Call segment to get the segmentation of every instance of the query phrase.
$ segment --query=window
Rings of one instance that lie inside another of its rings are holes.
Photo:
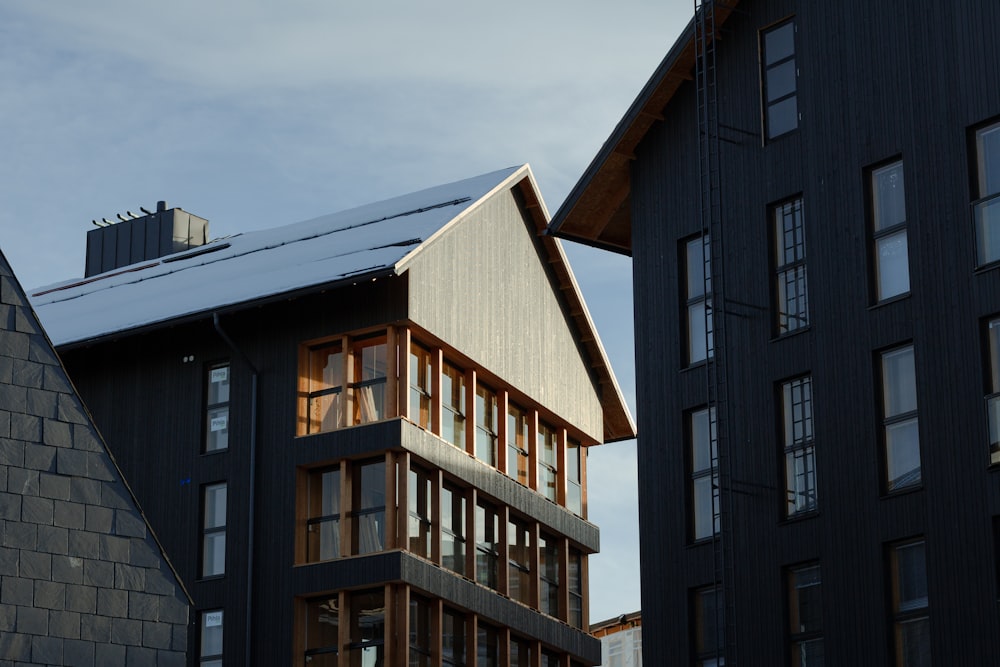
[[[583,629],[583,594],[584,590],[583,561],[583,555],[579,550],[570,548],[568,566],[569,608],[568,621],[570,625]]]
[[[410,359],[410,393],[409,416],[410,420],[426,429],[431,429],[432,391],[433,368],[431,352],[416,344],[411,344]]]
[[[692,520],[693,540],[699,540],[711,537],[719,528],[718,505],[720,500],[718,486],[718,461],[715,410],[706,408],[690,413],[688,421],[688,434],[691,465]]]
[[[538,478],[538,490],[547,498],[555,502],[559,501],[557,483],[558,479],[557,432],[551,427],[543,423],[539,423],[537,434]]]
[[[466,403],[465,378],[462,371],[449,364],[445,363],[443,368],[442,379],[442,416],[441,437],[461,449],[465,449],[465,425]]]
[[[432,540],[431,536],[432,520],[431,502],[433,485],[431,477],[426,471],[415,467],[409,471],[408,487],[409,541],[409,551],[415,554],[428,559],[432,557]]]
[[[442,664],[453,667],[464,667],[466,663],[466,619],[460,612],[445,608],[442,617]]]
[[[559,655],[551,651],[542,648],[541,655],[541,663],[542,667],[561,667],[561,663]]]
[[[308,407],[307,434],[333,430],[344,426],[343,393],[344,361],[342,344],[338,342],[308,350],[308,363],[309,369],[307,401]]]
[[[687,358],[688,366],[713,357],[714,349],[712,317],[711,280],[711,257],[709,236],[700,236],[685,242],[686,288]]]
[[[999,602],[1000,600],[1000,516],[994,516],[992,521],[993,523],[993,544],[994,550],[993,555],[995,563],[995,579],[997,588],[996,595]]]
[[[795,23],[790,20],[762,32],[762,80],[765,135],[767,139],[773,139],[797,129],[799,117],[797,106],[797,86],[798,70],[795,57]]]
[[[526,604],[531,604],[531,534],[526,523],[512,517],[508,523],[508,597]]]
[[[500,632],[498,628],[479,621],[477,629],[477,667],[500,667]]]
[[[579,516],[583,517],[583,460],[586,455],[586,450],[580,446],[580,443],[572,440],[567,440],[567,448],[566,463],[567,467],[566,478],[567,486],[566,507],[571,511]]]
[[[201,612],[200,633],[200,657],[199,666],[204,667],[222,667],[223,661],[223,621],[224,613],[222,609]]]
[[[559,562],[559,548],[557,539],[543,534],[539,539],[539,611],[554,617],[559,617],[559,587],[560,583]]]
[[[990,465],[1000,465],[1000,318],[994,318],[987,323],[987,352],[989,363],[987,374],[987,393],[986,402],[988,421],[989,447]]]
[[[222,576],[225,571],[227,484],[222,483],[206,486],[203,490],[203,539],[202,562],[202,577]]]
[[[205,452],[221,451],[228,448],[229,422],[229,400],[230,392],[229,373],[230,369],[228,363],[211,365],[208,370],[206,398],[206,409],[204,446]]]
[[[904,178],[903,161],[896,161],[871,170],[869,181],[875,281],[875,299],[879,302],[910,292]]]
[[[442,534],[442,565],[447,568],[461,575],[465,575],[465,542],[466,498],[460,490],[449,485],[445,484],[442,488],[441,498],[442,522],[441,530]]]
[[[913,346],[906,346],[885,352],[881,354],[883,403],[883,434],[887,491],[892,491],[921,484],[921,469],[917,412],[917,402]]]
[[[508,407],[507,446],[508,450],[507,463],[507,475],[524,485],[528,486],[528,467],[529,455],[527,447],[529,442],[528,433],[528,422],[526,410],[510,403]]]
[[[774,207],[773,212],[773,224],[776,281],[775,286],[777,329],[779,335],[789,333],[805,327],[809,324],[807,277],[805,261],[806,257],[802,199],[798,198]]]
[[[801,513],[817,510],[816,466],[813,439],[811,377],[802,377],[782,383],[783,423],[783,439],[785,462],[786,492],[786,516],[793,516]]]
[[[975,230],[977,258],[977,266],[983,266],[1000,260],[1000,120],[975,131],[976,174],[975,185],[976,199],[973,203],[973,214]]]
[[[693,628],[695,651],[695,666],[700,667],[718,667],[724,664],[723,655],[725,644],[725,624],[722,616],[724,607],[719,599],[718,592],[715,586],[696,590],[693,597]]]
[[[822,632],[823,626],[822,603],[822,585],[820,567],[814,564],[789,569],[787,573],[789,628],[789,638],[792,667],[822,667],[824,659]]]
[[[306,617],[305,660],[311,667],[337,667],[337,658],[339,642],[339,610],[337,596],[313,600],[307,602]]]
[[[478,583],[493,589],[497,589],[498,581],[499,520],[496,510],[492,505],[480,500],[476,506],[476,579]]]
[[[497,401],[495,393],[483,385],[478,385],[476,391],[476,441],[475,446],[477,458],[494,467],[497,465]]]
[[[358,555],[380,551],[384,548],[385,528],[385,494],[386,472],[384,459],[370,462],[355,464],[353,469],[352,526],[352,553]]]
[[[318,562],[341,557],[340,542],[341,493],[340,467],[332,467],[309,472],[308,480],[308,514],[306,529],[307,562]]]
[[[384,335],[355,341],[353,348],[355,381],[351,385],[354,392],[354,424],[371,423],[385,418],[385,394],[387,378],[386,373],[386,344]]]
[[[531,642],[525,639],[511,635],[509,653],[510,667],[532,667],[531,654]]]
[[[930,646],[925,554],[924,541],[914,541],[892,546],[890,550],[891,602],[893,621],[895,655],[897,667],[930,667]]]
[[[363,667],[384,665],[385,619],[385,590],[380,588],[352,593],[349,598],[350,617],[349,628],[349,642],[345,648],[349,655],[349,665]]]
[[[429,600],[416,595],[410,595],[409,632],[409,667],[432,667],[431,648],[431,606]]]

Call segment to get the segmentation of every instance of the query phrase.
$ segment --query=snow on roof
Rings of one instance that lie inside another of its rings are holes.
[[[306,288],[392,272],[404,258],[522,168],[510,168],[294,224],[218,239],[195,249],[117,269],[86,279],[70,281],[30,290],[30,300],[54,344],[65,345]]]

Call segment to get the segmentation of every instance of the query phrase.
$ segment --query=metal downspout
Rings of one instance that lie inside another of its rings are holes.
[[[213,322],[215,330],[232,350],[251,370],[251,396],[249,457],[250,461],[249,478],[249,495],[248,499],[249,511],[248,521],[246,593],[245,611],[246,615],[245,632],[245,665],[251,665],[251,640],[253,585],[254,526],[255,522],[256,457],[257,410],[258,396],[258,371],[246,355],[232,340],[221,327],[219,315],[213,311]]]

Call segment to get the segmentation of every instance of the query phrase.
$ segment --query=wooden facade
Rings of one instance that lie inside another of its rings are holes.
[[[592,665],[600,663],[599,643],[587,635],[587,556],[598,550],[598,529],[586,520],[585,447],[634,433],[620,394],[602,391],[600,379],[611,372],[574,340],[579,330],[552,266],[551,240],[538,238],[545,221],[526,209],[524,191],[534,187],[527,168],[422,247],[413,262],[396,272],[228,309],[214,318],[209,314],[66,346],[59,352],[195,600],[196,614],[224,611],[224,664],[350,665],[363,656],[380,664],[529,664],[533,667]],[[520,481],[506,443],[517,440],[507,418],[508,405],[522,411],[528,476]],[[527,571],[527,589],[516,589],[508,563],[516,557],[507,526],[523,525],[531,539],[521,557]],[[429,418],[416,407],[415,346],[434,358],[427,386]],[[542,338],[511,309],[523,299],[541,303],[539,320],[562,329]],[[480,437],[477,402],[480,386],[496,399],[495,430]],[[215,426],[210,410],[226,402],[228,445],[211,451],[205,438]],[[205,488],[226,484],[225,523],[210,523]],[[450,412],[444,367],[459,369],[463,421]],[[548,482],[540,433],[551,428],[555,476]],[[201,664],[200,633],[191,632],[189,665]],[[214,398],[208,383],[225,376],[229,394]],[[205,546],[213,535],[224,534],[225,557]],[[528,256],[530,282],[508,272]],[[223,557],[223,575],[206,576],[206,562]],[[493,460],[486,461],[477,445],[493,436]],[[445,496],[462,503],[463,517],[455,520]],[[579,472],[569,468],[571,450],[582,453]],[[568,487],[578,477],[583,489],[579,504]],[[604,412],[627,427],[604,426]],[[561,386],[567,396],[550,394],[549,384]],[[455,558],[455,531],[464,551]]]
[[[1000,120],[1000,48],[992,37],[1000,26],[1000,4],[990,1],[884,3],[742,0],[723,23],[716,43],[722,262],[712,268],[713,280],[724,279],[724,293],[715,295],[715,316],[725,318],[725,355],[728,379],[723,449],[732,467],[727,489],[732,529],[720,535],[731,547],[730,577],[719,586],[726,598],[728,640],[715,651],[698,620],[703,591],[716,583],[714,539],[694,540],[690,416],[711,400],[705,363],[688,364],[684,242],[702,235],[696,90],[689,59],[693,29],[690,25],[553,221],[555,233],[614,249],[626,224],[632,242],[617,248],[633,256],[639,417],[639,475],[643,598],[644,662],[653,665],[705,664],[794,665],[936,665],[994,663],[999,652],[1000,472],[991,453],[986,398],[996,361],[987,344],[988,324],[1000,311],[997,261],[978,261],[973,204],[988,193],[978,191],[983,149],[976,146],[976,131]],[[905,176],[905,233],[908,288],[888,299],[878,300],[872,179],[875,169],[898,160]],[[919,455],[918,481],[894,489],[887,483],[887,429],[893,424],[883,366],[885,352],[912,351]],[[787,333],[778,329],[774,207],[801,199],[809,324]],[[782,388],[796,378],[810,378],[815,506],[788,515]],[[782,136],[766,138],[763,41],[766,30],[790,19],[795,27],[797,129]],[[919,543],[924,558],[921,638],[901,639],[906,621],[894,583],[899,547]],[[790,577],[803,567],[816,565],[822,591],[821,620],[805,635],[792,626],[797,609]],[[626,167],[616,158],[649,101],[669,89],[660,120],[645,127]],[[619,179],[626,182],[628,218],[597,212],[589,196]],[[820,655],[802,649],[800,641],[813,641]]]

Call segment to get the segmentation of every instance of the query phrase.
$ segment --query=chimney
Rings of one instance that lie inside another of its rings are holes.
[[[144,216],[125,219],[119,215],[120,222],[110,223],[88,232],[85,277],[91,276],[145,261],[149,261],[205,244],[208,240],[208,220],[199,217],[177,208],[168,209],[166,201],[158,201],[155,212],[146,212]]]

